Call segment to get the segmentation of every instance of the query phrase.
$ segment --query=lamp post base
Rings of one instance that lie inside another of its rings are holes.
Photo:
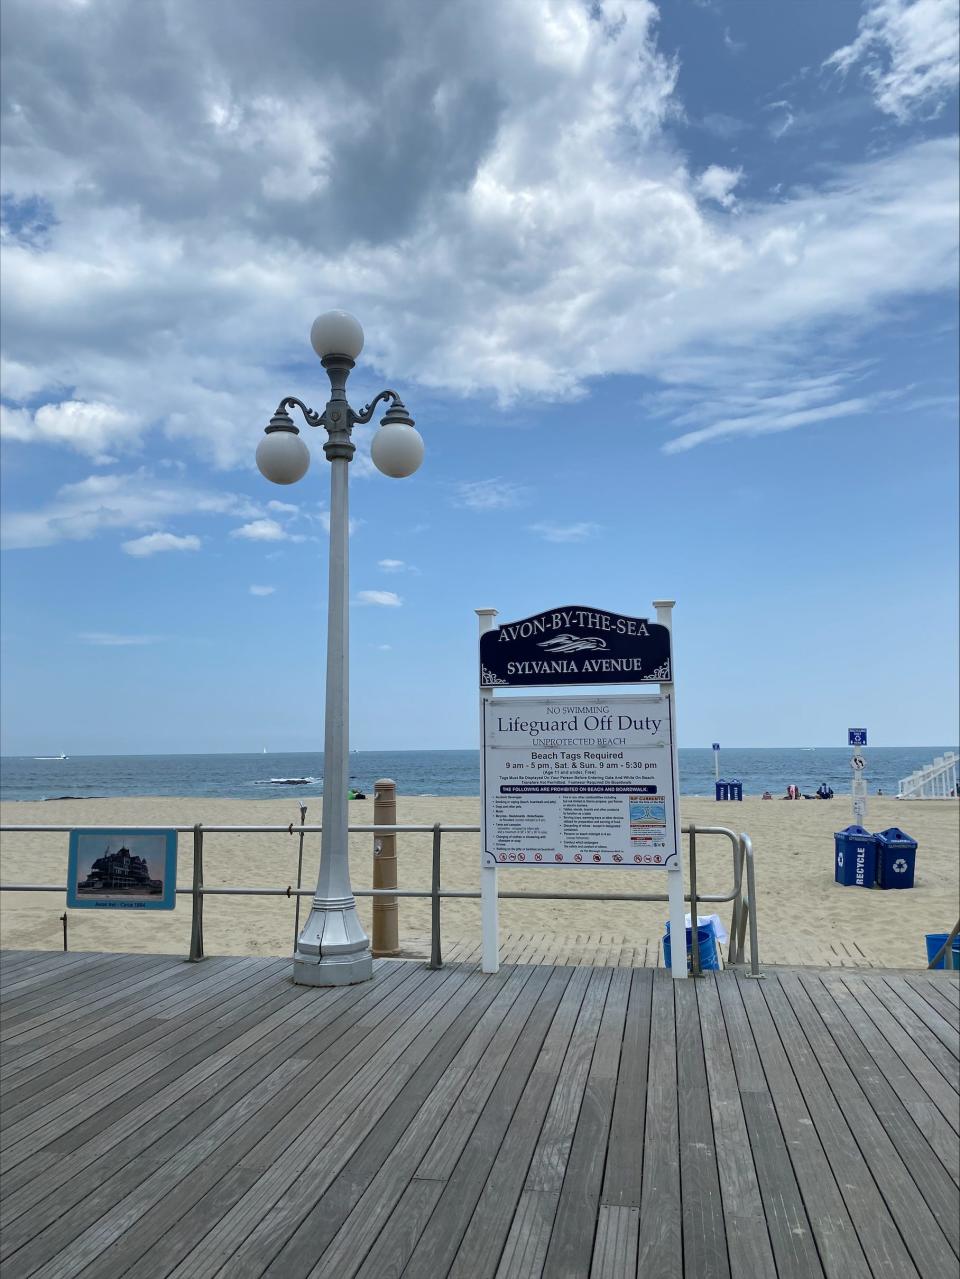
[[[341,955],[303,955],[298,951],[294,956],[293,979],[295,984],[326,987],[360,983],[373,978],[372,956],[370,952]]]
[[[324,902],[314,900],[311,911],[299,939],[294,958],[293,979],[296,984],[316,986],[334,986],[360,983],[373,977],[372,957],[369,941],[356,914],[353,897]]]

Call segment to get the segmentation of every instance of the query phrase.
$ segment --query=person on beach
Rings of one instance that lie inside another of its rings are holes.
[[[772,800],[773,796],[769,790],[767,790],[761,796],[762,800]]]

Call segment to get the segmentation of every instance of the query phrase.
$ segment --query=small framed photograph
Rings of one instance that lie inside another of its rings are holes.
[[[74,831],[70,832],[67,890],[67,907],[74,908],[174,910],[176,903],[177,831],[106,829]]]

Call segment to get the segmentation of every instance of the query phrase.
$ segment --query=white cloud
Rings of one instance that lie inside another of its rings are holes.
[[[272,595],[276,590],[275,586],[265,585],[251,585],[249,588],[249,593],[254,596],[261,597],[266,597]]]
[[[698,177],[696,185],[697,189],[703,196],[716,202],[725,208],[732,208],[737,204],[733,191],[741,179],[743,170],[739,168],[735,170],[712,164]]]
[[[455,504],[464,506],[475,511],[485,511],[506,509],[520,506],[527,500],[528,490],[523,486],[498,478],[492,478],[470,482],[462,482],[456,486]]]
[[[858,63],[871,84],[877,107],[902,123],[917,113],[938,114],[955,90],[960,72],[960,5],[957,0],[867,0],[855,41],[834,52],[823,64],[844,74]]]
[[[195,551],[200,549],[201,543],[199,538],[194,535],[178,536],[170,533],[156,532],[122,543],[121,547],[124,552],[135,557],[148,557],[160,552],[175,551]]]
[[[152,531],[178,517],[215,516],[248,517],[260,513],[254,503],[241,495],[182,484],[178,477],[157,478],[145,467],[134,472],[92,475],[79,482],[62,486],[50,502],[32,511],[11,510],[11,500],[7,499],[0,517],[0,535],[7,549],[49,546],[64,541],[87,539],[108,531]]]
[[[326,305],[344,305],[362,317],[368,341],[353,383],[357,404],[385,382],[396,384],[417,416],[417,383],[446,392],[548,400],[581,395],[591,378],[638,373],[673,384],[673,370],[705,351],[755,353],[791,329],[793,340],[882,314],[890,301],[948,287],[955,275],[955,140],[916,142],[863,164],[819,171],[817,184],[720,219],[702,201],[732,198],[733,186],[703,188],[663,126],[679,114],[676,62],[657,49],[657,8],[648,1],[516,5],[512,0],[450,0],[416,23],[407,4],[374,0],[341,14],[340,61],[321,85],[309,53],[326,33],[322,10],[230,9],[231,40],[223,41],[224,6],[172,0],[150,32],[151,47],[174,80],[118,74],[92,96],[85,89],[102,66],[126,67],[131,0],[98,9],[98,21],[58,8],[56,25],[34,0],[6,0],[8,98],[17,102],[4,127],[6,188],[47,199],[57,218],[43,250],[13,241],[6,246],[3,301],[14,437],[22,440],[31,417],[63,433],[63,404],[89,406],[72,422],[69,448],[134,448],[148,422],[152,438],[222,467],[247,466],[279,396],[291,392],[319,404],[326,391],[306,339],[314,313]],[[883,2],[866,11],[882,38],[857,37],[858,52],[897,50],[876,85],[892,102],[932,109],[954,56],[925,41],[940,26],[943,4]],[[138,416],[107,430],[90,406],[135,405]],[[346,188],[362,183],[367,199],[347,205],[329,196],[332,171]],[[262,48],[273,47],[285,68],[280,82]],[[361,433],[353,474],[370,469]],[[786,129],[792,111],[782,106],[774,128]],[[302,435],[316,452],[321,431]]]
[[[275,500],[269,500],[266,505],[268,510],[287,515],[295,515],[299,514],[300,508],[296,505]]]
[[[531,530],[548,542],[559,543],[582,542],[594,536],[599,530],[599,525],[591,522],[577,522],[565,525],[544,522],[531,525]]]
[[[267,518],[262,518],[253,521],[231,531],[230,536],[236,538],[254,541],[274,541],[287,540],[289,536],[287,532],[277,521]]]
[[[23,442],[63,445],[98,462],[112,462],[114,453],[127,451],[138,446],[144,423],[138,416],[104,403],[71,400],[55,404],[49,403],[41,406],[32,415],[26,410],[12,410],[6,405],[0,419],[0,432],[7,438]]]
[[[81,642],[95,646],[112,647],[141,646],[159,642],[162,637],[151,635],[128,635],[97,632],[95,633],[82,633],[77,636]]]
[[[382,590],[362,590],[357,593],[357,603],[388,607],[398,607],[402,605],[402,599],[394,592]]]
[[[383,571],[387,573],[394,574],[404,573],[412,575],[419,575],[420,571],[417,567],[402,560],[392,559],[380,559],[377,566]]]

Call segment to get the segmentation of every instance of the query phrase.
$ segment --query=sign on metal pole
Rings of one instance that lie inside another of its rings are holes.
[[[494,627],[495,610],[478,610],[481,705],[481,887],[484,972],[497,972],[497,873],[504,866],[571,869],[666,869],[671,936],[685,935],[671,629],[673,601],[656,601],[657,621],[581,606],[564,606]],[[502,697],[505,689],[658,683],[659,695],[570,696],[557,691],[538,697]],[[672,977],[687,977],[686,947],[672,948]]]
[[[672,707],[670,696],[625,695],[607,698],[492,698],[484,703],[485,863],[573,868],[668,869],[677,862]]]
[[[719,758],[720,744],[715,742],[712,745],[715,773],[715,782],[719,780]]]
[[[659,623],[581,606],[565,606],[489,630],[480,637],[481,687],[508,686],[513,687],[618,684],[672,681],[670,631]]]
[[[67,888],[67,906],[71,908],[130,909],[174,909],[176,904],[177,836],[176,830],[154,831],[131,829],[104,828],[70,831]]]
[[[865,776],[865,762],[858,749],[867,744],[867,728],[848,728],[848,743],[854,750],[850,763],[852,772],[851,787],[853,824],[864,826],[867,813],[867,784]]]

